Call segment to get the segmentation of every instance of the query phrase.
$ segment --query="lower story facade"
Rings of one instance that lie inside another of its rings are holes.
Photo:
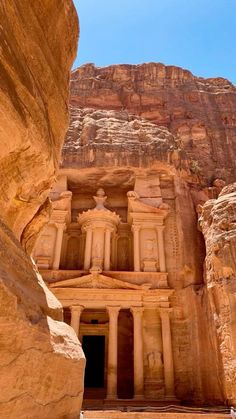
[[[64,310],[64,320],[72,326],[81,341],[85,354],[87,362],[85,374],[85,399],[128,400],[142,401],[147,400],[172,401],[176,400],[171,330],[171,313],[170,298],[173,292],[167,285],[167,274],[158,272],[102,272],[92,268],[90,272],[80,271],[43,271],[43,277],[48,283],[51,290],[60,301]]]

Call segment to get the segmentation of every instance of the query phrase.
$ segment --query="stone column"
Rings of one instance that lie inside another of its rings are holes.
[[[143,337],[142,322],[144,307],[131,307],[131,311],[133,315],[134,333],[134,399],[143,399],[144,395],[144,377],[143,354]]]
[[[107,399],[117,399],[117,365],[118,343],[118,318],[120,307],[116,307],[108,306],[107,309],[109,316],[109,326],[108,349],[108,364],[107,387]]]
[[[84,270],[89,270],[91,263],[91,256],[92,238],[92,228],[87,228],[86,231],[86,239],[85,246],[84,263]]]
[[[140,230],[140,226],[136,225],[133,225],[132,228],[133,233],[133,237],[134,257],[134,271],[139,272],[140,270],[140,236],[139,234]]]
[[[145,397],[153,400],[157,398],[157,394],[164,386],[164,371],[162,359],[162,354],[163,350],[161,330],[161,321],[160,317],[159,312],[155,303],[148,303],[145,307],[143,317],[143,330],[144,352],[144,359],[147,363],[145,371]]]
[[[52,269],[59,270],[61,252],[63,235],[63,232],[65,228],[65,224],[63,223],[58,223],[56,224],[55,224],[57,229],[56,238],[56,240],[54,254]]]
[[[79,335],[79,331],[80,319],[81,314],[84,308],[83,306],[72,306],[70,307],[71,313],[71,326],[74,330],[77,336]]]
[[[165,252],[164,245],[164,236],[163,234],[164,230],[164,226],[159,226],[157,227],[158,245],[159,256],[160,266],[160,271],[162,272],[166,272]]]
[[[169,315],[172,309],[170,308],[159,308],[161,320],[162,330],[163,353],[164,370],[165,390],[165,396],[168,398],[175,398],[174,383],[174,369],[172,349],[171,332],[170,319]]]
[[[110,270],[110,266],[111,250],[111,231],[110,229],[106,229],[105,232],[105,246],[104,263],[104,269],[105,271],[109,271]]]

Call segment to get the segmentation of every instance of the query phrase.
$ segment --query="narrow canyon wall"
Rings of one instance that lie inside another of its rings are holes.
[[[7,0],[2,0],[0,6],[1,29],[0,34],[0,97],[1,139],[0,162],[1,184],[0,189],[1,215],[6,223],[15,233],[20,240],[24,230],[46,199],[55,176],[65,132],[68,124],[68,86],[71,66],[75,57],[76,46],[78,35],[78,25],[76,13],[71,1],[51,1],[40,0],[36,2]]]
[[[159,176],[163,201],[170,209],[165,228],[165,249],[169,284],[175,291],[172,298],[172,332],[175,372],[176,395],[181,401],[196,403],[214,403],[235,402],[235,390],[232,386],[232,374],[227,376],[225,358],[221,356],[222,351],[215,322],[214,311],[206,278],[208,267],[204,276],[204,260],[210,249],[198,227],[198,217],[199,205],[203,204],[210,198],[216,198],[224,185],[234,181],[236,173],[235,159],[236,145],[236,118],[235,114],[236,88],[228,81],[222,78],[212,79],[205,79],[193,76],[188,70],[156,63],[137,65],[119,65],[102,68],[97,68],[92,64],[85,65],[72,72],[71,91],[71,120],[63,150],[62,170],[77,181],[74,169],[91,170],[91,174],[88,178],[91,186],[99,177],[99,186],[105,187],[107,181],[111,186],[115,177],[120,179],[120,185],[132,185],[132,175]],[[231,382],[232,392],[225,391],[225,380]],[[235,362],[235,354],[231,359],[231,364]],[[82,171],[79,180],[83,184]],[[232,313],[235,313],[235,307],[231,306]]]
[[[25,252],[20,242],[30,249],[30,243],[47,217],[49,206],[46,200],[57,170],[63,141],[68,122],[68,98],[69,72],[76,53],[78,33],[78,21],[75,9],[71,0],[42,0],[32,1],[2,0],[0,4],[0,139],[1,143],[0,156],[0,218],[0,299],[1,303],[0,318],[1,339],[0,350],[0,416],[6,418],[72,418],[77,417],[81,404],[83,389],[84,356],[74,331],[62,321],[62,307],[46,287],[30,258]]]
[[[207,201],[201,209],[200,221],[200,225],[204,234],[206,244],[205,279],[207,290],[204,297],[209,323],[211,326],[212,342],[213,350],[217,350],[220,369],[219,379],[224,393],[224,398],[231,404],[236,404],[236,313],[236,183],[225,187],[219,195],[218,199]]]

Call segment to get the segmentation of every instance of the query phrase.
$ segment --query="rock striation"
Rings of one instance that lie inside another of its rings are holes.
[[[149,63],[138,65],[115,65],[102,68],[98,68],[91,64],[84,65],[72,72],[71,83],[71,105],[79,107],[89,107],[97,109],[118,110],[126,110],[130,113],[140,116],[158,125],[164,126],[180,140],[182,149],[186,154],[193,171],[197,172],[202,183],[210,186],[215,178],[222,178],[228,183],[233,182],[235,177],[236,129],[235,109],[236,101],[236,88],[228,80],[221,78],[214,78],[206,79],[192,75],[191,72],[178,67],[164,65],[160,63]]]
[[[231,404],[236,404],[236,385],[235,378],[236,374],[235,347],[236,338],[235,333],[235,323],[236,319],[235,304],[236,259],[235,255],[236,247],[236,183],[225,187],[219,195],[218,199],[207,201],[201,209],[201,213],[199,221],[205,238],[206,248],[205,273],[205,280],[207,288],[207,295],[208,315],[211,326],[211,330],[215,332],[213,343],[217,348],[219,356],[220,372],[221,370],[220,378],[224,392],[225,399]]]
[[[1,45],[0,58],[1,144],[0,157],[1,187],[1,214],[7,224],[15,233],[18,239],[22,238],[24,227],[28,225],[47,197],[54,178],[59,159],[65,131],[68,124],[68,91],[69,71],[75,56],[75,49],[78,33],[78,26],[76,14],[71,1],[44,1],[40,0],[33,4],[27,1],[19,2],[13,0],[1,2],[0,9],[1,26],[0,39]]]
[[[83,109],[72,106],[70,110],[71,120],[65,143],[63,147],[63,159],[61,167],[69,166],[76,161],[76,166],[85,167],[92,165],[96,167],[116,164],[117,166],[128,165],[139,167],[148,167],[157,160],[167,163],[174,160],[173,156],[176,154],[175,164],[179,163],[180,157],[177,158],[178,152],[178,141],[166,127],[160,127],[144,119],[128,113],[128,111],[100,110],[85,108]]]
[[[30,257],[25,253],[20,240],[29,253],[36,235],[47,217],[49,206],[46,200],[57,169],[63,140],[68,121],[68,95],[69,73],[75,55],[78,35],[78,22],[75,10],[71,0],[38,0],[37,2],[5,0],[0,3],[0,18],[1,22],[0,35],[0,137],[1,141],[0,160],[0,196],[1,210],[0,233],[0,299],[1,303],[0,322],[1,334],[0,357],[0,416],[6,418],[32,417],[36,418],[73,418],[78,416],[82,398],[83,388],[84,355],[74,331],[61,321],[63,317],[62,307],[45,285]]]

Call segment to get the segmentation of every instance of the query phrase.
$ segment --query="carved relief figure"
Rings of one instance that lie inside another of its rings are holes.
[[[144,255],[146,259],[152,259],[154,257],[155,241],[152,239],[146,239],[144,246]]]
[[[163,367],[162,356],[161,352],[157,351],[153,351],[147,354],[147,363],[149,371],[149,376],[152,378],[156,377],[157,375],[161,375]]]
[[[93,247],[93,257],[96,258],[102,258],[102,247],[100,242],[96,242]]]

